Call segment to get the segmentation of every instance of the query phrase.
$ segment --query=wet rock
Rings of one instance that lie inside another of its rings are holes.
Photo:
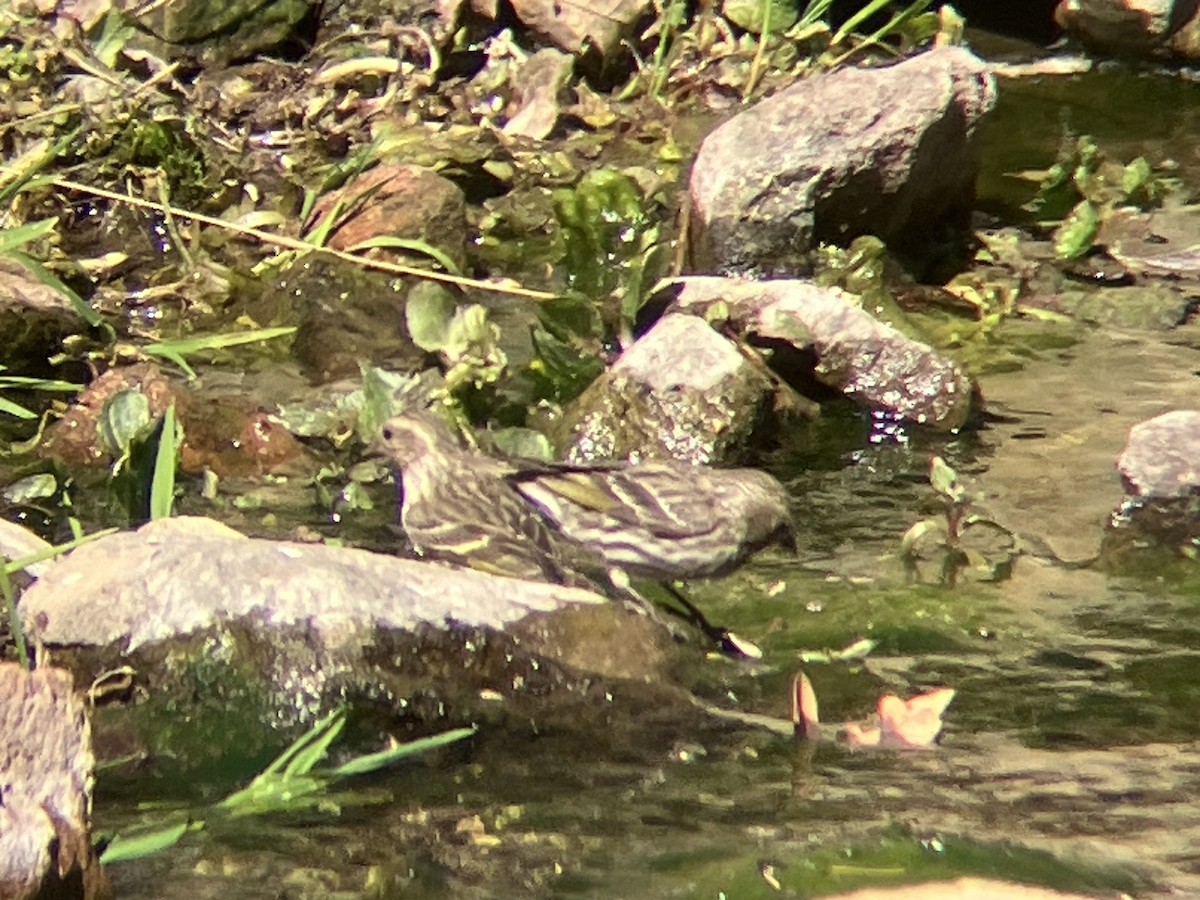
[[[1058,308],[1064,313],[1078,320],[1092,324],[1122,328],[1158,331],[1169,331],[1184,323],[1192,312],[1196,301],[1174,285],[1167,283],[1149,283],[1142,285],[1100,288],[1095,290],[1064,291],[1056,297]]]
[[[1180,410],[1166,413],[1132,427],[1127,444],[1118,464],[1127,492],[1136,498],[1177,499],[1200,493],[1200,411]]]
[[[746,445],[772,389],[767,377],[753,367],[732,341],[718,334],[700,318],[686,315],[666,315],[629,348],[619,359],[565,410],[562,420],[553,426],[551,437],[566,460],[577,462],[599,459],[640,459],[673,458],[695,463],[711,463],[729,460]]]
[[[167,0],[153,4],[122,4],[138,26],[163,42],[160,52],[197,58],[209,63],[226,63],[247,58],[256,53],[274,48],[288,40],[309,11],[308,0]]]
[[[609,677],[658,683],[671,643],[662,626],[590,592],[347,548],[250,539],[207,519],[175,518],[98,540],[72,553],[26,591],[19,607],[32,641],[45,647],[83,683],[125,664],[136,670],[141,703],[96,722],[105,747],[169,750],[182,768],[238,750],[230,741],[251,741],[260,749],[284,732],[305,727],[332,706],[347,703],[390,729],[399,722],[440,727],[513,716],[521,722],[578,704],[593,705]]]
[[[549,0],[514,0],[511,5],[512,11],[529,32],[552,43],[560,49],[577,55],[593,48],[602,55],[608,56],[618,49],[622,39],[630,34],[637,22],[653,11],[653,4],[644,0],[585,0],[564,4]],[[441,0],[439,7],[443,26],[452,33],[467,12],[493,22],[501,17],[502,5],[495,0]]]
[[[342,377],[356,377],[363,362],[401,371],[412,371],[420,367],[426,356],[410,339],[405,325],[403,281],[370,273],[343,261],[309,258],[295,266],[270,290],[273,299],[282,304],[295,304],[295,313],[286,313],[289,320],[294,314],[300,321],[294,344],[294,353],[314,381],[327,382]]]
[[[13,663],[2,663],[0,669],[0,897],[16,900],[23,898],[110,898],[108,882],[94,854],[89,822],[93,768],[90,727],[84,702],[75,692],[70,674],[58,668],[41,668],[30,673]]]
[[[1118,560],[1122,553],[1136,545],[1156,545],[1174,550],[1193,548],[1200,539],[1200,420],[1200,411],[1180,410],[1161,415],[1133,426],[1117,465],[1127,494],[1126,500],[1114,514],[1104,544],[1104,556],[1111,561]]]
[[[153,363],[140,363],[106,371],[78,396],[64,417],[51,425],[37,452],[44,457],[60,459],[73,466],[110,465],[114,460],[99,435],[106,404],[121,391],[136,390],[147,398],[150,422],[159,420],[173,402],[185,435],[179,462],[183,471],[196,474],[207,468],[222,477],[294,473],[314,469],[308,453],[284,427],[254,402],[238,394],[199,398],[184,383],[169,378]]]
[[[54,374],[47,370],[46,359],[67,335],[85,330],[86,326],[73,309],[67,297],[40,282],[20,264],[10,259],[0,258],[0,332],[4,337],[0,347],[0,363],[23,375],[43,373],[48,376]]]
[[[461,268],[465,266],[467,233],[465,198],[461,189],[448,179],[428,169],[413,165],[384,165],[367,171],[341,189],[325,194],[314,208],[312,221],[319,221],[340,205],[338,224],[328,243],[333,249],[346,250],[377,237],[395,237],[424,242],[442,251]],[[370,252],[394,255],[393,251],[377,249]]]
[[[704,315],[718,303],[726,304],[730,322],[739,332],[788,343],[799,351],[812,353],[816,361],[811,373],[819,382],[874,410],[885,410],[908,420],[943,430],[962,428],[971,414],[978,389],[958,366],[928,346],[907,337],[853,304],[852,297],[838,290],[799,280],[754,281],[711,277],[683,278],[683,288],[676,301],[677,309]]]
[[[1061,0],[1055,11],[1055,20],[1069,35],[1095,52],[1118,56],[1172,56],[1182,58],[1197,58],[1200,54],[1200,13],[1194,3],[1175,3],[1164,0]]]
[[[982,62],[962,48],[934,50],[889,68],[844,69],[833,74],[804,80],[725,123],[706,137],[693,167],[690,185],[692,270],[773,275],[807,271],[807,253],[820,241],[844,244],[863,234],[877,234],[894,250],[922,258],[948,225],[965,229],[968,223],[978,162],[980,121],[995,103],[995,85]]]

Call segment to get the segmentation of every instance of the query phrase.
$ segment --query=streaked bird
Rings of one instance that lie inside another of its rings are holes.
[[[419,554],[500,575],[568,584],[581,582],[564,564],[564,543],[541,515],[506,480],[511,469],[498,460],[464,448],[446,424],[430,412],[407,412],[384,423],[379,446],[401,473],[403,489],[401,524]]]
[[[755,469],[719,469],[674,461],[654,461],[638,464],[604,464],[588,466],[562,466],[520,471],[509,477],[518,491],[541,509],[565,537],[580,544],[612,566],[634,575],[666,581],[719,577],[732,572],[756,552],[775,542],[795,550],[795,536],[785,488],[771,475]]]
[[[419,552],[503,574],[563,581],[580,562],[574,544],[605,565],[633,575],[665,581],[717,577],[727,574],[773,541],[794,548],[794,532],[785,488],[769,474],[755,469],[718,469],[675,461],[573,465],[501,460],[465,447],[441,419],[429,412],[408,412],[384,423],[382,447],[403,475],[402,526]]]

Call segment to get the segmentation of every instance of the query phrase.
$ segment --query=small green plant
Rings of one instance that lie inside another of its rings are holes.
[[[316,768],[346,725],[346,711],[342,709],[331,713],[316,723],[290,746],[246,787],[230,795],[199,815],[179,814],[111,839],[101,856],[103,863],[114,863],[138,859],[170,848],[188,834],[238,818],[318,809],[337,812],[343,805],[377,802],[387,799],[378,792],[330,794],[329,787],[344,779],[373,772],[414,756],[472,736],[476,728],[460,728],[370,754],[356,757],[333,769],[321,770]]]
[[[81,389],[81,385],[61,380],[3,374],[8,369],[0,364],[0,390],[11,389],[30,391],[68,393],[76,393]],[[26,420],[37,419],[37,413],[17,402],[0,396],[0,413]]]
[[[1124,165],[1107,159],[1096,143],[1088,136],[1081,136],[1061,154],[1059,160],[1044,172],[1028,173],[1020,177],[1036,178],[1040,180],[1037,196],[1025,207],[1039,216],[1044,226],[1054,228],[1053,238],[1056,255],[1063,260],[1077,259],[1087,254],[1094,246],[1103,224],[1117,209],[1130,207],[1140,210],[1158,208],[1166,197],[1180,190],[1179,180],[1156,174],[1146,158],[1139,157]]]
[[[941,582],[952,587],[963,569],[971,568],[984,580],[1001,580],[1008,577],[1017,552],[1013,535],[994,521],[970,512],[971,504],[980,497],[970,495],[959,482],[956,471],[938,455],[930,459],[929,483],[943,504],[943,515],[920,520],[908,529],[901,541],[901,558],[915,572],[918,563],[930,549],[941,564]],[[967,532],[972,529],[1000,540],[989,545],[969,543],[965,540]]]

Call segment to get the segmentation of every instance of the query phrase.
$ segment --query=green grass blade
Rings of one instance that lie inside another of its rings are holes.
[[[403,238],[387,235],[382,235],[354,244],[346,250],[351,253],[376,248],[398,249],[426,255],[435,261],[448,273],[460,277],[465,277],[459,267],[445,252],[421,240]]]
[[[150,520],[154,520],[170,518],[173,512],[176,477],[176,467],[178,456],[178,438],[174,403],[172,403],[164,414],[159,439],[151,485],[150,502]]]
[[[0,229],[0,255],[6,255],[53,232],[57,224],[57,220],[49,218],[6,229]]]
[[[257,329],[249,331],[210,335],[193,338],[153,343],[142,347],[142,351],[150,355],[163,357],[177,362],[179,357],[184,357],[200,352],[217,350],[291,335],[297,331],[296,326]]]
[[[49,271],[39,262],[25,254],[14,250],[8,253],[8,257],[17,261],[29,271],[40,282],[65,296],[78,316],[92,327],[101,328],[106,324],[99,313],[95,310],[74,291]]]
[[[21,405],[0,396],[0,413],[4,413],[19,419],[28,420],[37,418],[36,413]]]
[[[399,746],[378,752],[357,757],[346,762],[329,773],[332,777],[345,777],[369,773],[385,767],[404,759],[473,736],[477,730],[473,727],[456,729],[439,734],[405,743]]]
[[[109,528],[90,534],[81,536],[69,542],[57,545],[27,556],[5,563],[0,569],[5,575],[10,575],[23,570],[32,565],[61,555],[77,547],[117,532],[118,528]]]
[[[106,864],[129,861],[142,858],[168,849],[176,844],[190,831],[198,831],[204,828],[204,822],[185,822],[154,828],[131,837],[115,836],[100,856],[100,861]]]
[[[7,615],[10,633],[17,650],[19,663],[24,670],[29,671],[31,666],[22,625],[17,607],[15,595],[10,575],[6,567],[0,567],[0,596],[3,600]]]

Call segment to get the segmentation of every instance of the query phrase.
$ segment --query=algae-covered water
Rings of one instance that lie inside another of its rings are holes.
[[[679,677],[712,706],[787,718],[790,677],[801,667],[811,675],[827,721],[863,718],[884,691],[904,696],[944,684],[957,690],[941,746],[926,751],[850,750],[831,741],[814,744],[656,701],[654,685],[626,682],[597,700],[597,715],[574,726],[536,718],[481,732],[472,743],[361,784],[391,791],[390,802],[201,832],[166,854],[112,869],[121,897],[797,897],[970,873],[1110,896],[1200,895],[1200,723],[1200,582],[1191,563],[1168,554],[1116,567],[1101,562],[1105,528],[1122,495],[1114,464],[1130,425],[1165,411],[1200,404],[1200,329],[1189,325],[1163,333],[1090,329],[1030,354],[1023,368],[980,377],[990,416],[976,433],[939,437],[891,428],[854,414],[836,414],[811,433],[826,438],[812,451],[808,438],[785,439],[771,462],[792,490],[801,537],[799,557],[770,554],[727,581],[693,587],[693,597],[712,618],[761,646],[764,659],[747,663],[682,647]],[[1050,165],[1061,136],[1089,132],[1121,159],[1139,151],[1176,160],[1186,181],[1196,163],[1185,129],[1200,109],[1200,88],[1176,76],[1108,69],[1084,75],[1004,86],[981,182],[981,205],[1021,217],[1007,172]],[[928,457],[946,456],[978,499],[974,508],[1016,535],[1023,549],[1008,578],[984,582],[967,573],[946,587],[935,563],[912,572],[899,559],[901,535],[939,508],[926,479]],[[136,817],[127,791],[108,793],[101,773],[96,810],[99,827],[119,827]],[[867,657],[831,662],[803,660],[804,651],[835,651],[866,637],[877,643]]]

